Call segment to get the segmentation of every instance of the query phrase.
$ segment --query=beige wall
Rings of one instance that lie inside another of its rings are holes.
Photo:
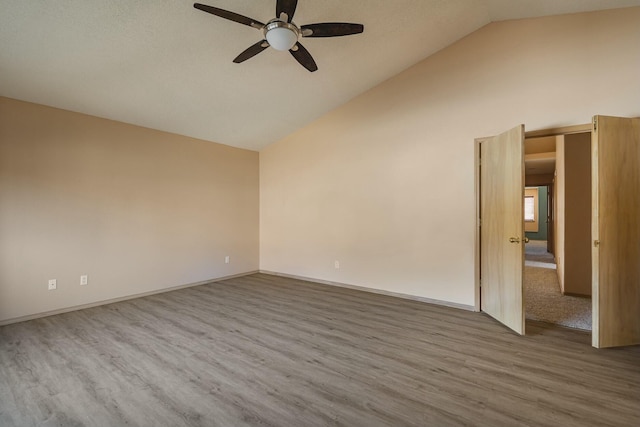
[[[592,274],[591,269],[592,242],[591,233],[591,133],[565,135],[565,227],[564,250],[565,254],[564,267],[564,292],[570,294],[591,295]]]
[[[258,269],[258,153],[0,97],[0,321],[199,282]],[[47,291],[47,281],[54,278],[59,282],[57,291]],[[80,274],[89,275],[89,286],[79,286]],[[231,264],[224,264],[225,255],[231,256]]]
[[[640,39],[640,8],[492,23],[260,152],[260,233],[261,269],[471,305],[474,301],[474,138],[497,134],[523,122],[529,130],[590,122],[593,114],[640,116],[640,91],[638,43]],[[340,260],[340,269],[334,269],[334,260]]]

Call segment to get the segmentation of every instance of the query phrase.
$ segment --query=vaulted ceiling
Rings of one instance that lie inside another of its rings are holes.
[[[319,71],[310,74],[287,53],[270,49],[241,64],[231,62],[239,53],[262,38],[260,31],[194,9],[192,0],[48,0],[28,1],[0,0],[0,95],[248,149],[258,150],[280,139],[361,93],[487,24],[494,21],[640,5],[640,0],[300,0],[294,21],[299,24],[322,22],[354,22],[364,24],[364,34],[337,38],[306,38],[301,41],[317,61]],[[275,0],[198,0],[204,3],[266,22],[275,16]]]

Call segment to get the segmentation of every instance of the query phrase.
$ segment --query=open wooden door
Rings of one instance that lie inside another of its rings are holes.
[[[599,348],[640,344],[640,118],[635,119],[595,116],[592,150],[592,237],[594,241],[592,252],[592,282],[593,320],[592,345]]]
[[[521,125],[509,131],[481,142],[481,167],[480,201],[481,223],[481,309],[519,334],[524,334],[525,330],[523,294],[524,236],[524,126]]]
[[[547,192],[547,252],[548,252],[554,255],[554,261],[555,259],[555,251],[554,218],[554,199],[553,195],[554,189],[554,184],[549,184]]]

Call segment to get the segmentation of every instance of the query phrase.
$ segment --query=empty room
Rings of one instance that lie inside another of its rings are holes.
[[[256,0],[0,1],[0,426],[640,426],[640,62],[640,0],[434,0],[368,1]],[[539,301],[579,299],[588,305],[583,323],[570,323],[563,302],[553,307],[555,317],[531,316],[532,295],[524,272],[531,269],[531,221],[540,226],[535,256],[554,265],[541,271],[553,280],[537,296]],[[546,201],[526,206],[525,187],[544,186]],[[546,140],[549,148],[525,151],[525,141]],[[588,174],[576,180],[570,169],[579,160]]]

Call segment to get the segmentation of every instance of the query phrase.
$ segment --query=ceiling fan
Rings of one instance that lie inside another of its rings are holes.
[[[311,72],[315,72],[318,68],[312,56],[299,42],[300,37],[336,37],[362,33],[364,29],[362,24],[332,22],[328,23],[320,23],[298,26],[292,21],[297,6],[298,0],[277,0],[276,7],[276,17],[266,24],[233,12],[198,3],[193,4],[195,8],[232,21],[255,28],[263,32],[265,38],[248,48],[235,58],[233,62],[241,63],[253,57],[269,47],[282,51],[288,50],[299,63]]]

